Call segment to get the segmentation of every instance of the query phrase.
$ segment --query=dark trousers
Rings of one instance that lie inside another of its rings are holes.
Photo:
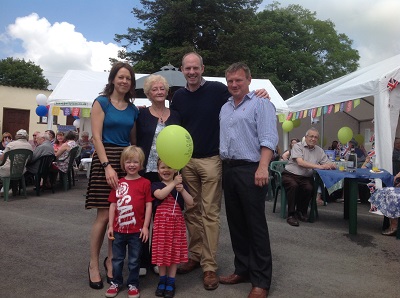
[[[301,212],[305,217],[307,214],[308,206],[313,194],[313,189],[314,181],[313,177],[307,177],[293,174],[287,171],[282,171],[282,183],[285,190],[288,204],[288,215],[293,216],[296,212]],[[282,205],[281,208],[285,208]]]
[[[255,180],[255,173],[259,163],[250,163],[238,166],[233,166],[223,162],[223,184],[227,219],[229,227],[232,245],[235,256],[234,260],[235,274],[246,277],[248,276],[253,286],[269,289],[271,283],[272,269],[272,261],[268,228],[265,213],[265,199],[267,192],[267,186],[263,187],[259,187],[254,184]]]

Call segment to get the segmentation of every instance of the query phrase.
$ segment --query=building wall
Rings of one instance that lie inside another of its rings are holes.
[[[39,123],[39,116],[37,116],[36,111],[37,105],[36,100],[36,96],[41,93],[48,97],[52,91],[39,90],[35,89],[0,86],[0,129],[3,133],[3,109],[4,107],[8,108],[30,110],[30,119],[29,128],[27,128],[30,137],[34,131],[43,131],[47,130],[47,124]],[[66,125],[66,118],[61,111],[58,117],[58,124],[62,125]],[[56,131],[56,125],[52,129]]]

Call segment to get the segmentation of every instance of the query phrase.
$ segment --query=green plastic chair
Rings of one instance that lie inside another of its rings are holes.
[[[280,189],[281,193],[281,203],[280,214],[282,218],[286,218],[286,206],[287,202],[285,189],[284,188],[282,184],[282,173],[285,167],[285,165],[289,162],[285,161],[274,161],[270,163],[270,170],[273,175],[272,181],[273,181],[271,186],[273,186],[271,189],[273,190],[274,200],[273,213],[275,213],[276,209],[277,199],[279,192]]]
[[[37,196],[40,196],[41,189],[40,184],[42,179],[46,182],[50,176],[50,170],[52,163],[55,159],[55,155],[53,153],[52,155],[48,155],[40,157],[40,161],[38,170],[36,174],[34,175],[35,179],[36,193]],[[52,180],[53,179],[49,179],[51,187],[52,193],[54,193],[54,188]]]
[[[23,190],[24,197],[26,198],[26,186],[25,179],[24,175],[25,167],[29,158],[31,158],[33,151],[28,149],[15,149],[8,151],[4,154],[3,160],[0,166],[4,165],[7,159],[11,160],[10,161],[10,175],[6,177],[0,177],[3,182],[4,197],[4,201],[8,201],[8,195],[10,187],[10,181],[21,181],[21,183]]]

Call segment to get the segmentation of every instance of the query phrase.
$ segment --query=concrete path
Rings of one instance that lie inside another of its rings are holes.
[[[348,222],[343,219],[343,203],[331,203],[327,206],[319,207],[319,220],[314,223],[301,223],[300,227],[292,227],[279,217],[279,213],[272,213],[272,202],[267,202],[266,209],[273,255],[273,279],[269,297],[398,297],[400,292],[399,272],[400,268],[400,240],[380,235],[382,217],[369,214],[367,205],[358,205],[358,235],[352,236],[348,235]],[[77,186],[65,193],[58,187],[55,194],[47,191],[37,198],[30,185],[27,198],[10,196],[9,202],[0,201],[0,297],[103,297],[106,289],[96,290],[89,289],[87,272],[89,249],[89,233],[96,211],[84,209],[84,197],[87,181],[84,172],[78,176]],[[205,291],[202,285],[202,271],[198,270],[186,275],[178,275],[176,297],[246,297],[251,288],[251,284],[242,284],[230,286],[222,285],[215,291]],[[221,218],[221,233],[218,254],[219,274],[229,274],[233,272],[233,257],[224,209]],[[157,276],[151,272],[141,280],[141,297],[153,297],[157,282]],[[101,254],[101,261],[107,255],[103,246]],[[117,297],[126,297],[127,293],[125,289]],[[103,278],[106,273],[102,270]]]

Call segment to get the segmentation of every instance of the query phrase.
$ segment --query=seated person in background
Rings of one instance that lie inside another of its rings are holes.
[[[338,148],[338,141],[334,140],[333,142],[332,140],[332,143],[330,147],[328,147],[328,150],[337,150]]]
[[[311,128],[306,132],[305,141],[294,144],[289,161],[282,173],[282,182],[286,192],[288,204],[288,212],[287,223],[292,226],[299,226],[299,220],[304,222],[308,220],[307,215],[308,207],[313,194],[314,179],[313,178],[313,169],[335,169],[335,164],[330,162],[323,149],[316,145],[319,138],[319,131],[315,128]],[[281,206],[281,208],[285,208],[285,206]]]
[[[4,155],[6,152],[11,151],[17,149],[28,149],[32,151],[32,146],[29,144],[28,139],[28,134],[26,130],[22,129],[21,129],[19,130],[18,130],[15,136],[15,141],[8,143],[2,154],[0,156],[0,161],[3,161]],[[8,158],[5,163],[0,168],[0,176],[2,177],[6,177],[10,175],[10,161]]]
[[[354,150],[357,155],[357,160],[358,162],[365,161],[367,154],[365,151],[364,147],[362,145],[358,146],[358,143],[354,138],[348,142],[349,145],[345,151],[344,154],[345,158],[347,158],[350,153],[351,149],[354,148]]]
[[[38,172],[40,161],[39,159],[43,156],[55,155],[54,154],[54,150],[53,146],[50,141],[50,135],[47,133],[39,133],[36,137],[36,138],[38,145],[33,151],[33,154],[31,159],[27,164],[26,169],[28,173],[35,174]]]
[[[93,143],[89,140],[89,133],[85,131],[83,131],[81,135],[81,137],[78,141],[78,145],[82,147],[80,158],[86,158],[91,157],[94,151],[94,147]]]
[[[382,231],[382,235],[391,236],[396,235],[398,227],[398,220],[400,216],[400,172],[394,178],[394,187],[385,187],[380,189],[376,189],[374,193],[371,196],[369,200],[383,215],[389,218],[390,224],[388,228]]]
[[[7,144],[11,142],[12,140],[12,135],[8,132],[4,132],[2,136],[2,139],[0,145],[0,150],[4,150],[6,148]]]
[[[37,145],[36,136],[41,132],[39,131],[35,131],[33,134],[33,139],[31,140],[29,140],[30,145],[31,143],[32,149],[33,150],[34,150],[38,144]]]
[[[56,154],[57,162],[53,163],[56,167],[59,170],[65,173],[67,172],[69,160],[69,151],[73,148],[77,146],[77,144],[75,140],[76,136],[74,131],[68,131],[65,136],[65,141],[66,141],[58,150]]]
[[[400,138],[395,138],[393,151],[392,155],[393,169],[392,173],[399,173],[400,171]]]
[[[289,160],[291,150],[293,147],[293,145],[299,142],[300,142],[300,140],[296,138],[292,138],[290,141],[289,149],[288,149],[282,154],[281,159],[282,160]]]
[[[56,137],[56,141],[55,139],[53,146],[55,154],[56,152],[57,154],[58,149],[62,146],[61,145],[65,143],[65,141],[64,132],[60,131],[58,133],[57,131]]]
[[[55,132],[52,130],[46,130],[45,133],[47,133],[49,136],[49,140],[51,144],[54,144],[56,136]]]

